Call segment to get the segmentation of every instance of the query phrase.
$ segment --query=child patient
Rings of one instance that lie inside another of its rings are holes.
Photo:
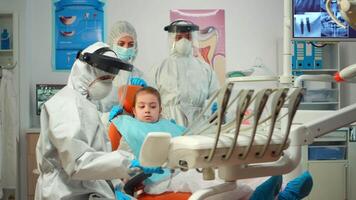
[[[132,110],[134,118],[128,115],[121,115],[111,120],[112,123],[109,128],[109,132],[115,131],[119,134],[116,139],[111,138],[112,141],[115,140],[119,142],[112,144],[113,149],[117,149],[128,151],[134,154],[138,158],[141,147],[146,136],[150,132],[169,132],[173,137],[181,135],[185,130],[185,128],[176,124],[169,120],[165,119],[160,119],[161,107],[161,100],[159,92],[155,89],[151,87],[145,87],[138,90],[135,95]]]
[[[169,120],[160,118],[160,114],[162,110],[161,105],[161,100],[159,92],[155,89],[151,87],[145,87],[138,90],[135,95],[132,112],[135,118],[127,115],[120,115],[114,118],[109,128],[109,132],[116,132],[115,137],[110,139],[118,142],[112,143],[113,149],[119,148],[121,150],[132,152],[138,160],[141,147],[146,136],[150,132],[166,132],[171,133],[172,137],[179,136],[185,131],[185,128],[176,124]],[[194,170],[190,170],[187,172],[171,174],[167,169],[164,174],[153,174],[145,183],[145,192],[152,194],[158,194],[169,191],[180,192],[195,192],[196,190],[223,183],[223,180],[203,181],[201,175]],[[309,173],[304,173],[296,179],[289,182],[285,190],[280,193],[280,197],[287,197],[291,197],[282,199],[301,199],[310,193],[312,181]],[[278,194],[282,180],[281,176],[275,176],[266,181],[257,188],[251,199],[260,199],[259,197],[263,197],[262,199],[273,199]],[[253,190],[246,185],[238,184],[237,190],[232,195],[235,199],[239,199],[248,196]],[[267,197],[269,193],[270,198]]]

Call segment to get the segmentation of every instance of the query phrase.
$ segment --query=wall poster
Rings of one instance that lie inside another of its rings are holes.
[[[54,15],[53,19],[54,25],[53,56],[53,60],[52,64],[55,70],[70,70],[76,58],[78,51],[83,49],[92,44],[98,41],[104,41],[104,12],[103,8],[105,4],[98,0],[53,0]]]

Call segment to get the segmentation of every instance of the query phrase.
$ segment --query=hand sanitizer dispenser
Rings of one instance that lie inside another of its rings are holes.
[[[1,49],[10,49],[10,36],[7,30],[8,29],[3,29],[3,32],[1,34]]]

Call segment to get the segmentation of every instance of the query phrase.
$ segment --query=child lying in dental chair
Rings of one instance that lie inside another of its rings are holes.
[[[185,130],[185,128],[176,124],[172,121],[160,118],[161,106],[160,94],[157,90],[151,87],[146,87],[138,89],[133,98],[132,108],[132,112],[135,118],[127,115],[118,115],[116,118],[114,114],[111,114],[111,123],[109,129],[109,136],[111,140],[113,150],[118,149],[131,152],[138,158],[142,144],[146,136],[150,132],[169,132],[173,137],[180,136]],[[229,197],[224,195],[224,199],[248,199],[249,197],[254,200],[261,199],[275,199],[278,194],[278,199],[284,200],[289,199],[301,199],[309,194],[312,186],[312,181],[309,173],[305,173],[288,183],[285,189],[281,192],[279,192],[282,182],[282,176],[276,176],[272,177],[256,188],[251,197],[252,189],[248,186],[239,182],[237,185],[237,190],[230,192]],[[187,192],[192,193],[200,189],[223,183],[223,180],[203,181],[202,177],[194,170],[182,173],[172,173],[166,169],[164,174],[154,174],[149,179],[144,182],[145,186],[144,191],[149,194],[160,194],[166,192]],[[123,107],[116,109],[115,114],[123,113]],[[190,195],[185,195],[186,199]],[[138,199],[143,199],[139,197]]]

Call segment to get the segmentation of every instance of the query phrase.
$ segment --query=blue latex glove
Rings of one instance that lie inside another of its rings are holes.
[[[214,102],[211,106],[210,110],[211,108],[211,112],[212,114],[216,112],[218,108],[218,106],[217,102]]]
[[[146,81],[141,78],[137,77],[132,77],[130,80],[130,84],[133,85],[141,86],[143,87],[147,87],[147,85]]]
[[[111,120],[112,120],[118,115],[123,113],[123,107],[120,105],[116,105],[114,106],[113,106],[109,114],[109,122],[111,122]]]
[[[131,200],[131,197],[122,192],[121,193],[121,188],[117,186],[115,188],[115,199],[118,200]]]
[[[131,161],[131,164],[129,168],[138,168],[142,170],[145,174],[163,174],[164,172],[164,170],[160,167],[145,167],[141,166],[138,160],[135,159]]]
[[[257,187],[253,193],[250,199],[251,200],[274,200],[280,189],[282,184],[282,176],[280,175],[278,176],[273,176],[268,179]]]
[[[302,199],[307,196],[311,192],[313,184],[313,181],[311,176],[309,172],[307,171],[302,174],[289,182],[288,183],[283,191],[279,193],[278,200],[298,200]]]

